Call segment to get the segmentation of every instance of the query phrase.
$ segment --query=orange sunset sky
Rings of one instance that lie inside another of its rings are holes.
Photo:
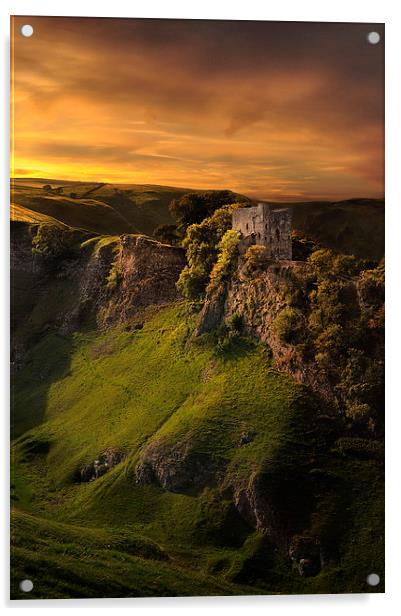
[[[298,23],[29,17],[17,17],[12,20],[13,145],[11,174],[16,177],[33,177],[172,185],[195,188],[227,188],[252,196],[274,200],[334,199],[383,196],[383,133],[384,45],[369,45],[366,35],[373,30],[384,36],[383,25]],[[20,36],[20,26],[31,23],[35,31],[31,39]]]

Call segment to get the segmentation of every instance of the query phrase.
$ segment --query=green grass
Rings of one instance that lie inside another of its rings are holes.
[[[177,596],[200,595],[211,594],[215,595],[234,594],[233,585],[206,574],[186,570],[175,561],[170,559],[164,551],[153,542],[121,532],[107,532],[102,529],[85,529],[41,519],[18,512],[13,515],[12,536],[13,540],[12,557],[11,595],[13,599],[58,598]],[[28,577],[34,579],[34,589],[28,596],[19,590],[19,581]],[[236,594],[244,594],[244,588],[235,587]]]
[[[325,592],[366,591],[365,577],[373,569],[382,575],[382,553],[381,472],[377,462],[344,457],[325,448],[325,433],[319,422],[319,408],[295,381],[271,368],[263,347],[252,341],[237,337],[222,348],[211,334],[195,340],[192,335],[197,317],[185,303],[158,310],[150,309],[140,316],[145,326],[140,330],[117,328],[104,332],[82,330],[66,337],[51,333],[41,336],[13,383],[13,415],[14,431],[12,484],[15,525],[13,533],[13,595],[19,598],[18,581],[29,576],[35,582],[35,597],[128,596],[297,592]],[[242,486],[255,471],[282,478],[284,503],[307,529],[335,538],[339,557],[314,578],[304,579],[292,572],[288,559],[241,519],[219,487],[222,481]],[[184,446],[212,463],[216,473],[205,487],[175,494],[155,485],[137,485],[134,470],[147,446],[153,443],[171,448]],[[99,479],[87,484],[74,483],[75,471],[111,445],[124,450],[125,460]],[[255,435],[246,446],[237,446],[244,430]]]
[[[151,235],[158,224],[169,224],[173,222],[168,207],[171,200],[191,191],[191,189],[150,185],[124,185],[72,182],[57,180],[35,179],[13,179],[11,186],[12,200],[14,204],[11,209],[12,219],[27,222],[53,222],[58,225],[62,224],[94,233],[103,234],[141,233]],[[43,185],[51,184],[53,189],[60,187],[64,190],[62,194],[53,194],[43,190]],[[75,193],[75,198],[71,198],[71,193]]]
[[[73,182],[50,179],[12,179],[11,190],[13,204],[11,212],[13,219],[28,222],[52,222],[59,225],[63,224],[98,234],[141,233],[151,236],[158,225],[174,223],[167,206],[173,200],[194,189],[150,185]],[[352,199],[335,203],[327,202],[276,203],[280,207],[292,207],[294,228],[304,232],[318,243],[343,253],[352,254],[360,258],[380,260],[384,253],[384,201],[371,199]],[[47,194],[42,187],[47,184],[64,189],[62,195]],[[75,191],[77,198],[71,200],[70,193]]]

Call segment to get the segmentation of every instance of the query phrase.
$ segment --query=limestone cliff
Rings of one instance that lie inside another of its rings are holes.
[[[11,234],[11,277],[14,308],[13,313],[14,351],[21,356],[23,346],[29,346],[31,340],[37,340],[45,331],[52,330],[64,335],[76,330],[84,323],[91,323],[100,329],[121,323],[129,323],[139,311],[149,306],[167,304],[180,298],[175,284],[185,261],[184,250],[159,243],[143,236],[127,235],[107,238],[91,237],[85,233],[54,227],[46,234],[42,226],[13,222]]]
[[[336,405],[336,398],[330,384],[314,362],[307,359],[301,349],[280,339],[272,326],[277,315],[291,303],[290,297],[292,292],[306,291],[310,280],[311,268],[308,263],[299,261],[272,262],[264,271],[255,272],[251,275],[240,265],[233,276],[219,287],[210,290],[202,310],[197,331],[198,335],[210,331],[235,314],[240,316],[242,323],[242,333],[257,338],[268,345],[272,352],[277,368],[289,373],[299,382],[309,386],[327,400]],[[300,311],[300,319],[305,318]]]

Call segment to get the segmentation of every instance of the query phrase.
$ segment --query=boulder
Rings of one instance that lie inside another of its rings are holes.
[[[124,453],[116,447],[112,446],[103,451],[93,462],[86,464],[78,471],[78,475],[80,482],[89,482],[102,476],[111,468],[121,462],[124,457]]]
[[[299,536],[294,536],[290,543],[288,552],[294,566],[298,571],[301,576],[306,577],[317,575],[321,568],[320,542],[317,537]]]

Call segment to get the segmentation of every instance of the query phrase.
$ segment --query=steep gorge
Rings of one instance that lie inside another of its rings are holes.
[[[20,298],[15,316],[14,357],[22,395],[30,394],[32,409],[39,401],[45,411],[36,424],[21,417],[17,447],[20,472],[41,476],[43,465],[60,494],[60,506],[39,504],[64,522],[63,497],[67,503],[67,518],[84,525],[93,517],[100,524],[116,524],[115,509],[121,510],[121,524],[131,523],[152,534],[160,519],[171,526],[163,498],[179,510],[181,499],[190,499],[188,521],[176,519],[177,528],[184,527],[190,551],[196,549],[200,527],[207,538],[208,550],[233,549],[235,532],[245,523],[244,537],[256,531],[272,543],[263,544],[263,558],[271,557],[274,564],[258,566],[259,550],[235,573],[224,565],[216,578],[232,583],[256,578],[261,589],[324,588],[320,570],[334,576],[339,562],[345,558],[348,581],[338,587],[340,592],[356,581],[358,561],[376,558],[380,523],[374,519],[363,522],[371,534],[369,540],[357,526],[362,511],[376,506],[377,494],[368,490],[373,477],[380,494],[381,470],[375,455],[353,456],[341,441],[357,436],[343,422],[344,409],[337,384],[318,364],[304,340],[284,341],[277,331],[277,317],[288,308],[295,309],[306,331],[313,304],[309,297],[316,283],[310,264],[302,262],[271,263],[264,269],[250,273],[240,261],[222,285],[210,290],[200,315],[196,306],[182,302],[175,285],[185,262],[184,251],[141,236],[89,237],[59,229],[48,235],[37,227],[18,224],[13,233],[13,280]],[[123,460],[105,474],[84,484],[73,483],[77,472],[109,447],[117,447]],[[358,316],[364,313],[373,318],[379,307],[368,303],[355,278],[344,280],[344,291],[351,294]],[[290,567],[303,577],[317,580],[300,588]],[[56,347],[55,361],[44,356],[41,347],[49,348]],[[168,549],[175,551],[172,537],[162,531]],[[353,546],[349,541],[350,528],[359,536]],[[246,542],[242,538],[236,549],[246,554]],[[287,567],[284,579],[276,578],[281,566]],[[72,358],[65,358],[65,343]],[[257,568],[249,579],[248,568]],[[238,327],[229,326],[235,316]],[[302,570],[301,559],[310,562]],[[357,494],[356,504],[349,497]]]

